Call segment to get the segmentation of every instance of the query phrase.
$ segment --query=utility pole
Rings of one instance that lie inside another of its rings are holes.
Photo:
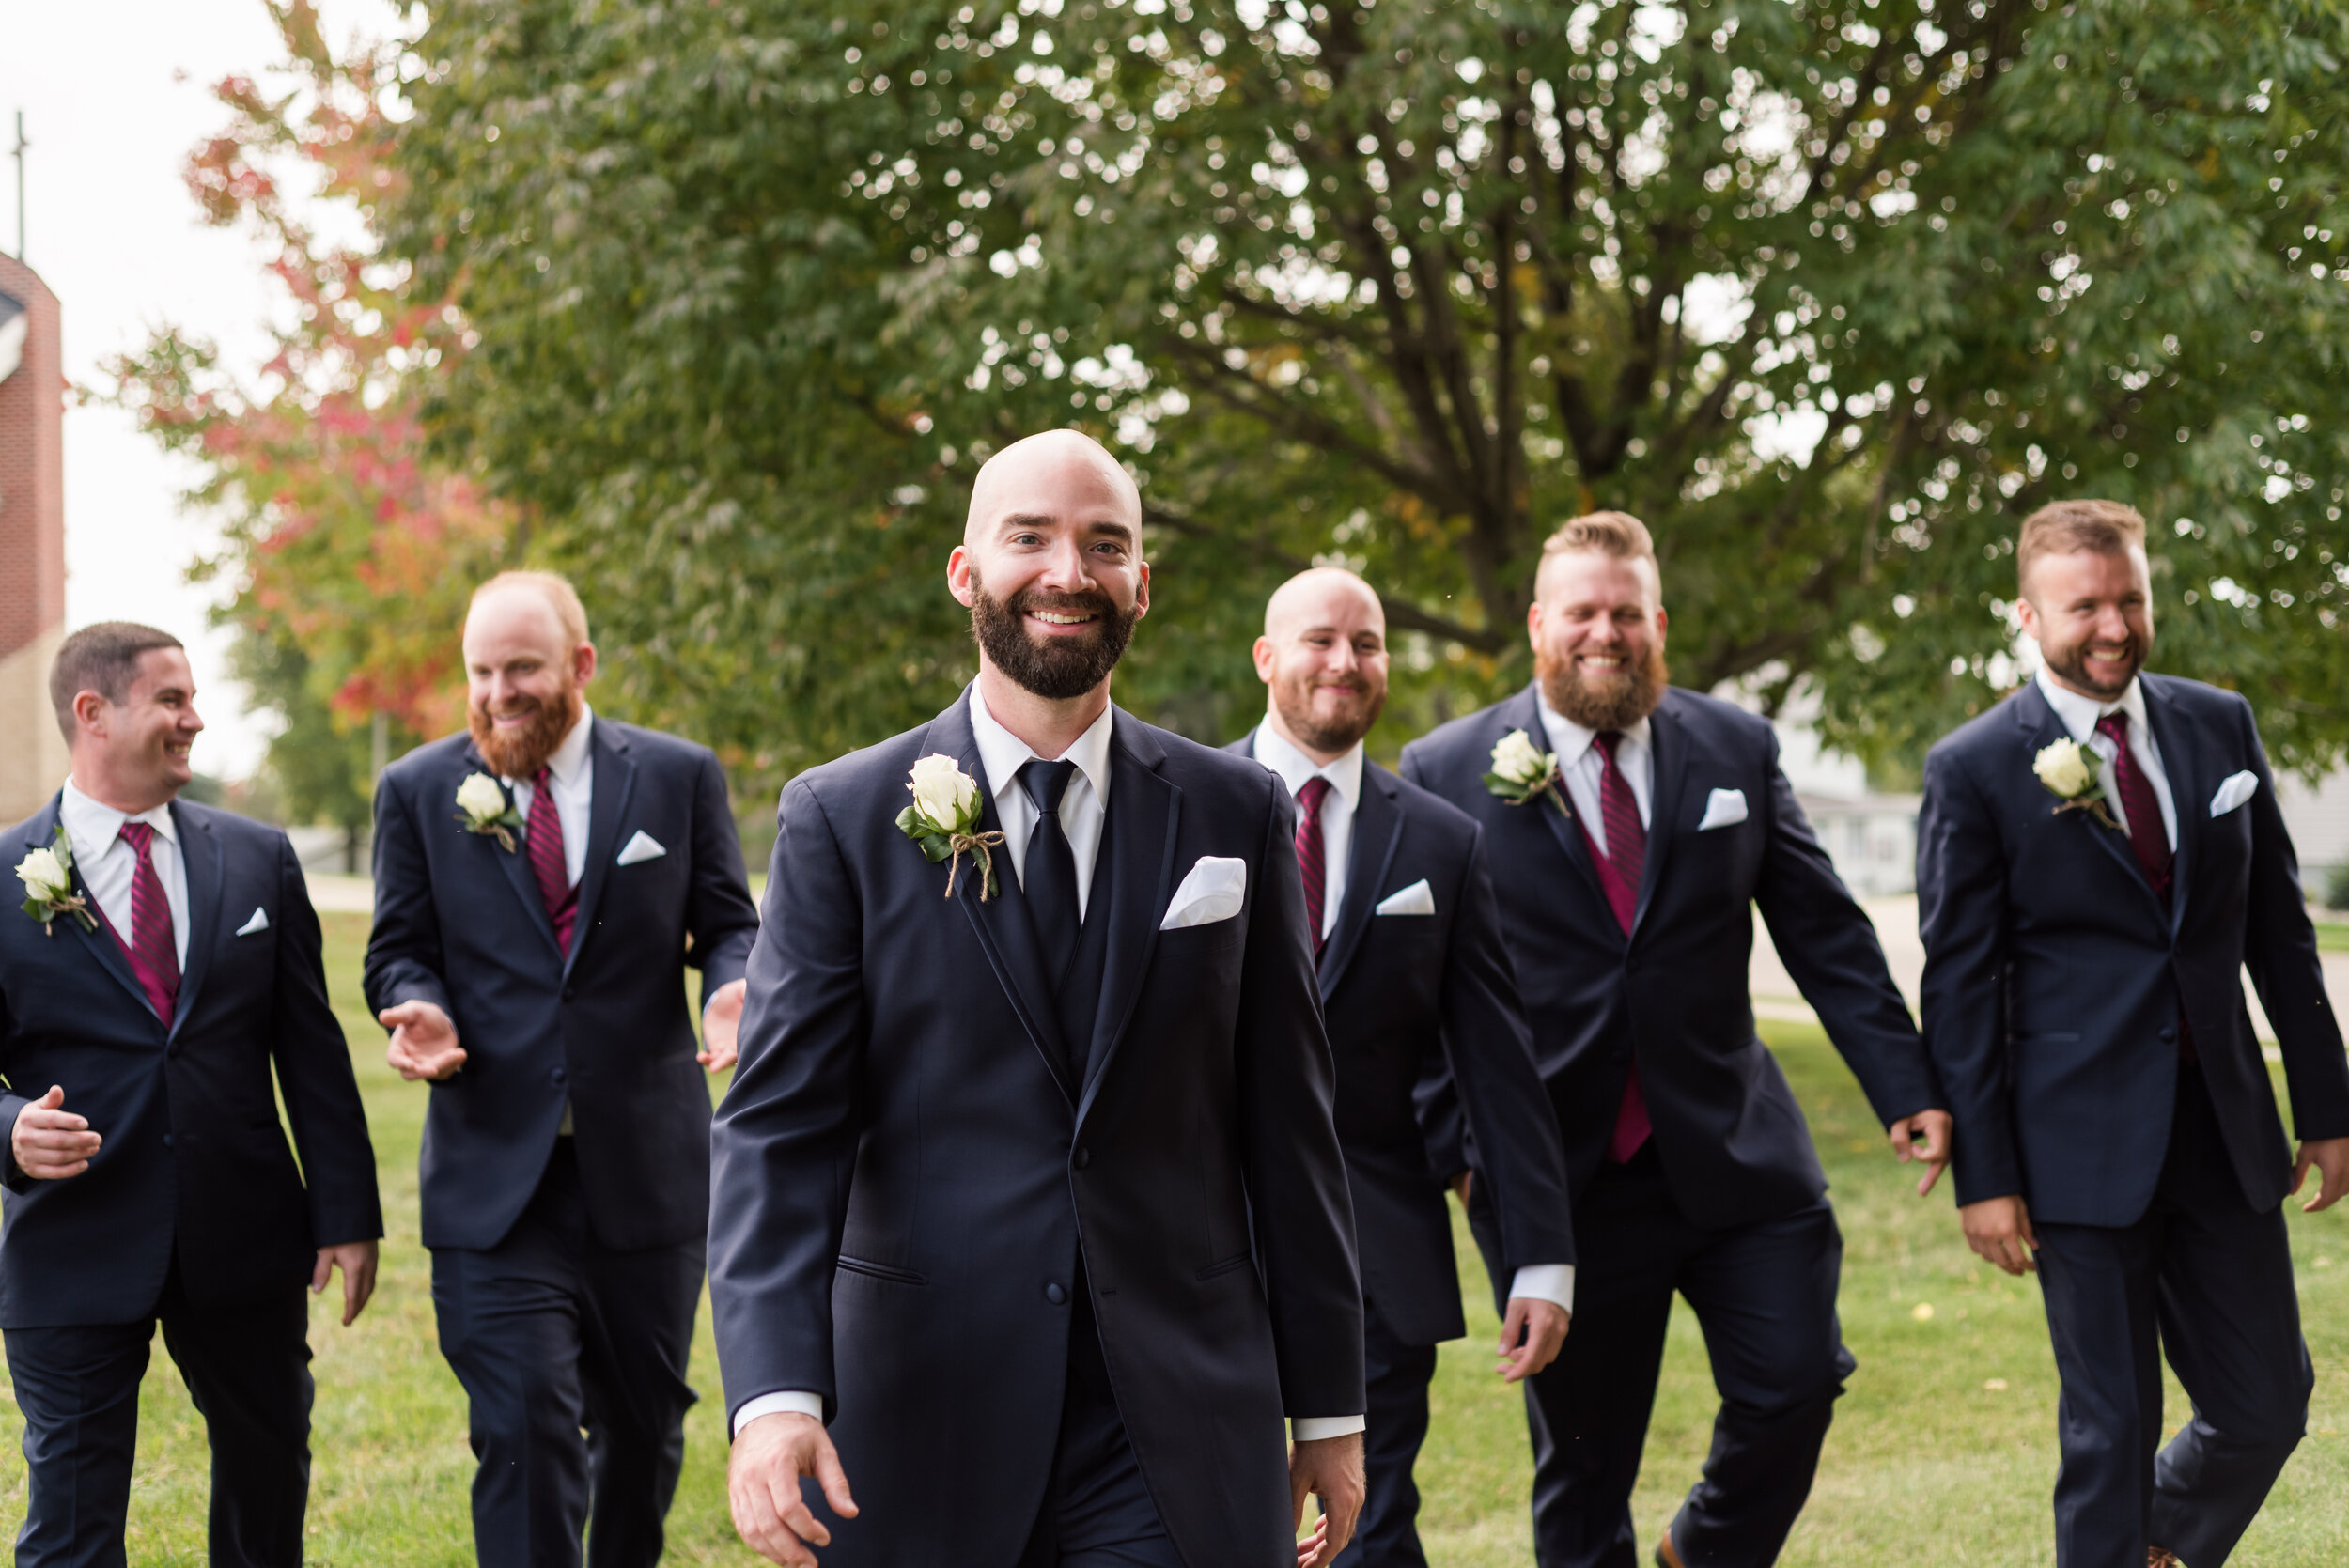
[[[25,138],[23,111],[16,111],[16,142],[13,154],[16,162],[17,186],[17,219],[18,236],[17,257],[21,264],[26,263],[25,174],[25,152],[30,144]]]

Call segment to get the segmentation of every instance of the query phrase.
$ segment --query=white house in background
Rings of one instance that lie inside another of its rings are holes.
[[[2338,769],[2312,787],[2295,775],[2280,776],[2277,782],[2278,798],[2311,896],[2322,897],[2335,870],[2349,865],[2349,768]]]

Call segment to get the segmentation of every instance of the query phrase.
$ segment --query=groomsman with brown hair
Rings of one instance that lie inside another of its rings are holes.
[[[2300,1327],[2281,1203],[2318,1171],[2317,1210],[2349,1190],[2349,1062],[2325,985],[2291,846],[2250,706],[2239,693],[2143,671],[2155,636],[2144,520],[2112,501],[2074,501],[2047,505],[2025,520],[2016,546],[2022,630],[2039,644],[2044,668],[2015,695],[1942,740],[1927,757],[1918,847],[1925,1037],[1957,1120],[1954,1185],[1968,1245],[2008,1274],[2039,1273],[2061,1385],[2055,1550],[2061,1568],[2216,1567],[2229,1557],[2303,1433],[2313,1376]],[[2288,1144],[2239,980],[2247,965],[2276,1031],[2301,1144]],[[2161,1363],[2165,1354],[2193,1403],[2194,1416],[2165,1447]]]

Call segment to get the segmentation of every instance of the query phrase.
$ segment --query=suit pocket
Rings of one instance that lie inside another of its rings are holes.
[[[922,1274],[843,1254],[837,1258],[837,1265],[840,1270],[888,1282],[916,1286],[926,1285],[926,1278]]]
[[[1252,1265],[1252,1253],[1243,1253],[1217,1263],[1196,1271],[1196,1279],[1203,1283],[1238,1271]]]

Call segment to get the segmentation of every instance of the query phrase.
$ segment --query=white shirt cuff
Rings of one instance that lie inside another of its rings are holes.
[[[732,1433],[736,1437],[750,1421],[767,1415],[778,1413],[796,1413],[809,1416],[820,1421],[823,1418],[823,1396],[811,1391],[787,1390],[763,1394],[746,1402],[734,1418]]]
[[[1571,1265],[1526,1265],[1516,1270],[1508,1295],[1510,1298],[1529,1298],[1548,1301],[1569,1312],[1573,1310],[1576,1266]]]
[[[1317,1441],[1362,1432],[1366,1429],[1366,1416],[1358,1415],[1345,1417],[1296,1418],[1292,1419],[1292,1436],[1295,1442]]]

